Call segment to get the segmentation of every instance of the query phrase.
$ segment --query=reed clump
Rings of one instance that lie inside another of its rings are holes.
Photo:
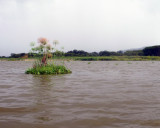
[[[56,74],[54,75],[59,74],[67,74],[72,72],[64,66],[62,65],[47,64],[47,65],[44,66],[43,64],[43,66],[39,65],[38,65],[34,67],[28,69],[28,71],[27,69],[25,73],[28,74],[42,75],[51,74],[53,75]]]

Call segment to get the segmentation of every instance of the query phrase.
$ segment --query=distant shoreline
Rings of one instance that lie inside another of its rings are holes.
[[[58,60],[71,61],[69,60],[76,61],[160,61],[160,56],[101,56],[103,57],[97,56],[98,57],[94,56],[96,57],[89,56],[85,57],[75,56],[77,57],[57,57],[53,59],[48,59],[51,60]],[[0,58],[0,61],[32,61],[36,60],[36,58]]]

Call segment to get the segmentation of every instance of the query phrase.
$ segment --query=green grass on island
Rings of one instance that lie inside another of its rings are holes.
[[[27,69],[25,73],[28,74],[42,75],[51,74],[67,74],[72,72],[64,66],[62,65],[46,64],[48,65],[42,66],[38,66],[30,68],[28,70]]]

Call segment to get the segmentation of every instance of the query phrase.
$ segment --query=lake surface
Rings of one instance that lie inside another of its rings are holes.
[[[130,62],[124,61],[104,61],[90,62],[92,63],[77,61],[67,62],[66,66],[72,70],[72,74],[60,75],[45,75],[41,76],[24,74],[25,70],[26,69],[32,66],[32,62],[16,61],[0,61],[0,128],[67,128],[160,128],[160,62],[144,61],[139,62],[139,61]]]

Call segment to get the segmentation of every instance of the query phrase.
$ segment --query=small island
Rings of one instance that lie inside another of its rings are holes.
[[[25,72],[27,74],[43,75],[52,74],[67,74],[72,72],[63,65],[57,65],[53,62],[50,62],[49,64],[48,59],[51,58],[52,58],[52,56],[51,52],[56,49],[52,47],[52,45],[48,43],[49,41],[45,38],[39,38],[38,41],[39,45],[37,46],[36,47],[34,42],[31,43],[32,50],[31,48],[30,54],[34,55],[35,54],[39,54],[39,56],[35,61],[32,68],[27,69]],[[58,41],[53,41],[53,43],[55,46],[55,48],[58,43]]]

